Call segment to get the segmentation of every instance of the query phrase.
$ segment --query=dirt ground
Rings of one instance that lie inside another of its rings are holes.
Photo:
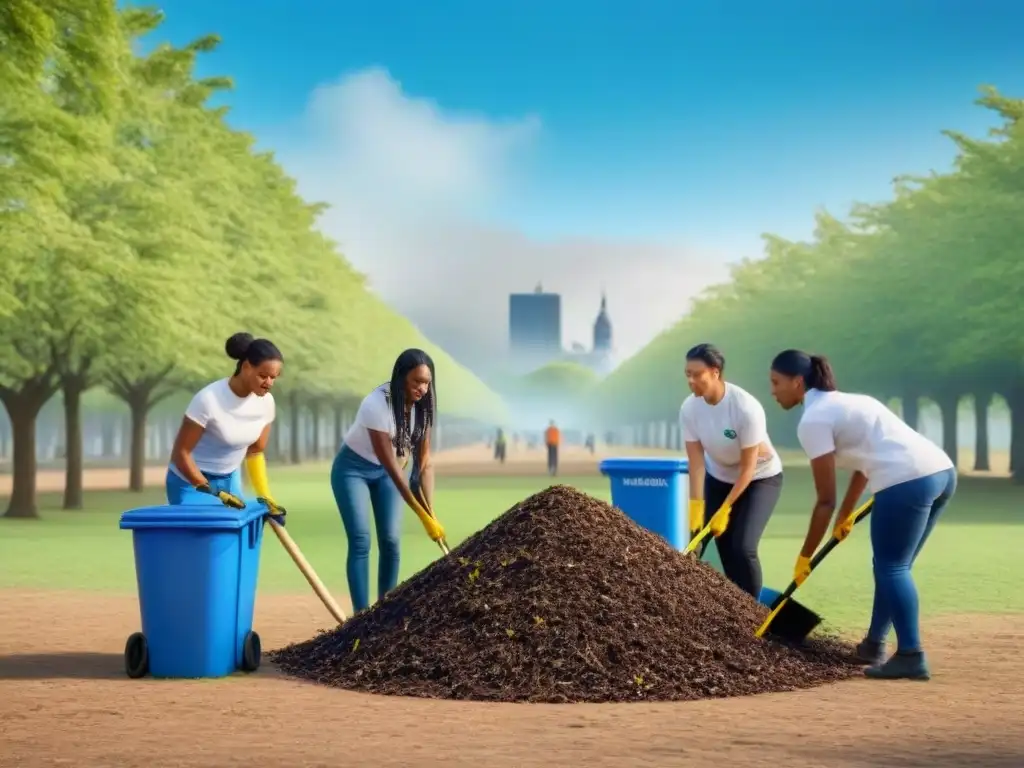
[[[508,445],[506,462],[502,464],[493,460],[492,449],[480,444],[437,452],[435,459],[439,472],[449,477],[484,476],[546,476],[546,455],[543,448],[530,449]],[[564,477],[582,477],[599,475],[598,465],[602,459],[611,456],[650,455],[665,455],[665,451],[630,447],[600,446],[594,455],[578,446],[566,446],[561,451],[559,474]],[[94,467],[84,470],[84,487],[89,490],[127,489],[129,474],[127,467]],[[62,468],[46,467],[37,472],[37,488],[39,492],[61,492],[64,487],[65,474]],[[964,469],[973,465],[973,455],[967,456],[961,451],[961,475],[1009,476],[1004,467],[1009,458],[1000,453],[993,455],[993,466],[999,465],[999,471],[978,473]],[[144,482],[147,486],[163,485],[167,467],[161,465],[145,467]],[[11,478],[8,467],[0,467],[0,497],[9,495],[11,490]]]
[[[489,705],[375,697],[286,680],[266,662],[258,672],[218,681],[129,680],[124,674],[122,652],[126,637],[140,627],[135,596],[0,591],[0,766],[27,768],[38,766],[266,766],[461,766],[479,768],[587,765],[626,768],[677,766],[883,766],[887,767],[1024,766],[1024,730],[1019,725],[1024,706],[1024,617],[965,616],[929,624],[927,636],[935,677],[930,683],[887,683],[862,680],[796,693],[678,704],[573,705]],[[328,623],[315,597],[259,597],[255,626],[267,650],[309,636]]]
[[[546,456],[541,448],[530,451],[523,448],[517,451],[510,446],[506,462],[502,464],[495,462],[486,446],[480,445],[439,452],[435,458],[439,471],[448,476],[542,476],[546,474]],[[580,448],[571,447],[563,450],[559,471],[562,476],[585,476],[598,474],[598,462],[607,455],[628,455],[639,452],[634,449],[619,449],[608,452],[599,451],[594,455]],[[86,468],[83,478],[85,488],[89,490],[127,489],[129,476],[127,467]],[[37,490],[42,493],[63,491],[66,474],[63,469],[46,468],[37,471]],[[166,474],[166,465],[145,467],[144,482],[147,486],[163,485]],[[0,497],[9,495],[11,490],[11,475],[0,472]]]

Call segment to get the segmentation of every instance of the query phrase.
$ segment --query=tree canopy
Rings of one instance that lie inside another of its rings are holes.
[[[229,78],[196,78],[196,58],[218,46],[217,36],[204,37],[180,48],[163,45],[143,56],[133,52],[141,38],[158,27],[163,15],[147,8],[118,8],[112,0],[14,0],[0,14],[0,258],[0,399],[11,417],[14,440],[14,487],[8,514],[35,515],[35,417],[58,390],[63,396],[68,446],[67,507],[81,504],[80,402],[82,393],[100,385],[127,403],[133,414],[133,442],[142,440],[149,408],[176,388],[198,386],[225,374],[224,339],[240,329],[271,338],[283,350],[287,363],[280,385],[291,401],[352,401],[389,377],[394,360],[405,347],[423,347],[436,359],[442,414],[497,421],[505,418],[505,402],[382,302],[316,225],[324,206],[305,201],[272,154],[256,151],[252,137],[227,125],[225,109],[211,106],[211,96],[232,86]]]
[[[674,419],[684,390],[683,359],[687,348],[705,340],[719,345],[727,358],[726,376],[767,399],[769,364],[775,353],[791,346],[829,356],[842,388],[902,401],[904,418],[913,423],[919,398],[933,399],[942,409],[945,447],[956,459],[956,405],[967,395],[983,408],[996,393],[1010,406],[1013,434],[1011,465],[1016,481],[1024,482],[1024,298],[1024,261],[1019,254],[1024,232],[1024,100],[1010,99],[987,87],[977,103],[998,115],[1002,125],[984,140],[947,132],[959,152],[951,173],[895,178],[893,199],[878,204],[853,206],[845,222],[820,211],[812,239],[802,243],[766,235],[764,257],[737,265],[730,281],[709,290],[695,302],[689,314],[611,374],[599,387],[593,404],[608,425]],[[768,407],[770,418],[778,425],[794,417]]]

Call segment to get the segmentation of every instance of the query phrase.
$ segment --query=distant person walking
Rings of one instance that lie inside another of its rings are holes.
[[[248,333],[236,333],[225,342],[227,356],[236,361],[234,373],[205,386],[193,397],[186,410],[172,449],[166,480],[166,494],[170,505],[210,504],[212,496],[228,506],[240,509],[246,505],[242,496],[241,467],[244,462],[252,490],[266,502],[271,512],[283,523],[284,510],[273,501],[269,490],[264,453],[277,410],[270,390],[282,371],[283,357],[279,349],[268,339],[256,339]]]
[[[494,446],[494,456],[495,460],[503,464],[505,463],[507,446],[506,436],[502,428],[498,428],[496,434]]]
[[[430,430],[436,420],[436,393],[433,360],[420,349],[407,349],[396,359],[390,381],[379,386],[363,399],[331,469],[331,485],[348,540],[346,574],[354,610],[358,612],[370,606],[369,590],[370,513],[372,509],[379,548],[378,569],[378,600],[398,584],[402,524],[401,499],[416,512],[432,541],[442,540],[444,533],[441,524],[429,514],[432,508],[434,487],[430,445]],[[404,472],[411,453],[414,462],[408,482]]]
[[[798,438],[811,463],[817,496],[809,528],[794,570],[794,579],[800,583],[809,573],[809,562],[826,532],[837,502],[836,467],[853,471],[836,518],[833,535],[842,540],[853,528],[852,512],[866,487],[875,496],[870,525],[875,591],[871,622],[866,636],[856,649],[862,661],[872,665],[864,671],[869,678],[929,680],[930,674],[920,638],[918,594],[911,573],[914,562],[956,489],[958,479],[952,460],[939,447],[909,426],[883,403],[867,395],[838,392],[833,371],[826,358],[791,349],[778,353],[771,365],[772,394],[785,411],[802,404],[804,408],[798,427]],[[886,638],[894,625],[897,638],[897,652],[886,660]]]
[[[782,463],[768,435],[764,408],[756,398],[740,387],[724,380],[725,357],[712,344],[699,344],[686,353],[685,374],[692,394],[685,399],[680,410],[680,424],[689,464],[690,507],[689,526],[692,538],[710,521],[725,575],[741,589],[758,599],[762,588],[762,571],[758,551],[761,538],[780,497],[783,484]]]
[[[553,419],[545,431],[544,439],[547,451],[547,469],[550,476],[556,476],[558,471],[559,449],[561,438],[561,434]]]

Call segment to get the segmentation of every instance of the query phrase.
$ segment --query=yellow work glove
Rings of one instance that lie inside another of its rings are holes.
[[[244,462],[250,485],[258,497],[259,501],[267,507],[269,516],[280,525],[284,525],[286,510],[274,501],[269,489],[265,455],[261,452],[245,456]]]
[[[689,502],[689,526],[690,538],[693,539],[700,531],[704,527],[705,521],[705,502],[701,499],[691,499]]]
[[[715,513],[710,522],[710,530],[713,536],[717,538],[725,532],[729,524],[732,507],[729,505],[724,505]]]
[[[801,555],[797,559],[794,569],[794,581],[798,587],[804,582],[811,572],[810,563],[810,558]]]
[[[196,487],[196,490],[216,497],[225,505],[237,509],[245,509],[245,501],[230,493],[225,491],[214,492],[208,482]]]
[[[423,507],[418,504],[412,508],[415,513],[420,520],[429,538],[433,541],[437,542],[445,539],[445,533],[443,527],[437,519]]]
[[[855,523],[855,516],[851,513],[846,519],[837,523],[833,529],[833,536],[840,542],[844,540],[851,532]]]

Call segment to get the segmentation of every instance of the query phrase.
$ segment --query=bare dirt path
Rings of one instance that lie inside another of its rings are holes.
[[[449,476],[541,476],[546,474],[546,459],[542,449],[510,451],[505,464],[494,461],[491,453],[486,446],[481,445],[439,452],[435,459],[440,471]],[[567,448],[563,453],[559,474],[566,476],[584,476],[598,474],[598,462],[606,455],[629,455],[637,451],[629,449],[606,451],[592,455],[580,448]],[[88,490],[128,489],[129,471],[127,467],[87,468],[83,474],[84,487]],[[37,471],[37,490],[42,493],[59,492],[64,488],[65,470],[48,468]],[[166,466],[147,466],[144,471],[144,484],[150,487],[163,485],[166,474]],[[11,491],[11,475],[0,472],[0,497],[9,495]],[[328,464],[324,463],[326,477]]]
[[[933,622],[927,633],[936,678],[925,684],[857,681],[796,693],[680,704],[586,705],[486,705],[373,697],[288,680],[267,664],[255,674],[218,681],[132,681],[123,676],[122,651],[126,636],[139,627],[135,596],[11,591],[0,591],[0,766],[23,768],[60,765],[136,767],[224,766],[427,766],[482,768],[587,765],[617,767],[800,765],[805,768],[866,766],[950,768],[967,765],[996,768],[1024,765],[1024,731],[1019,724],[1024,705],[1024,617],[971,616]],[[327,622],[315,597],[260,597],[255,625],[267,649],[310,636]]]
[[[543,448],[528,449],[524,446],[509,446],[505,463],[494,462],[492,450],[482,444],[440,451],[436,456],[438,471],[449,477],[488,476],[525,476],[538,477],[546,475],[546,456]],[[599,475],[599,461],[610,456],[664,456],[667,451],[629,447],[599,447],[594,455],[577,446],[568,446],[562,449],[559,474],[564,477],[582,477]],[[88,490],[106,490],[127,489],[129,474],[127,467],[94,467],[84,470],[84,487]],[[45,468],[37,472],[37,489],[44,494],[63,491],[65,475],[63,469]],[[996,472],[976,472],[965,468],[972,466],[973,456],[965,460],[961,451],[961,475],[1008,476],[1008,472],[1001,469],[1008,461],[1002,454],[997,454],[993,460],[993,465],[1001,468]],[[164,484],[166,468],[162,466],[147,466],[144,471],[144,483],[148,488]],[[11,476],[4,467],[0,472],[0,498],[11,493]],[[806,461],[801,455],[786,452],[783,459],[788,462]],[[326,478],[328,463],[323,463]]]

